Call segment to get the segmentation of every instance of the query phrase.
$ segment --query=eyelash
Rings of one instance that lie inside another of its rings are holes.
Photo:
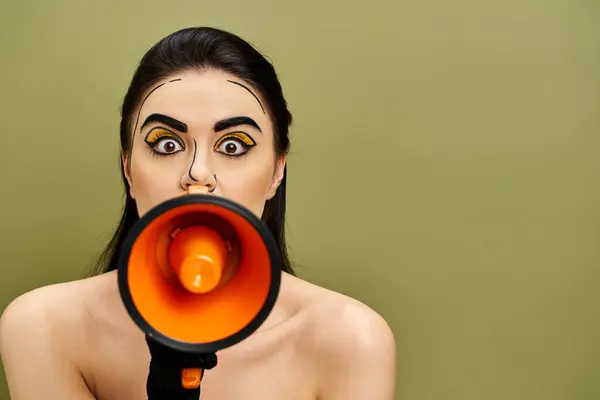
[[[245,151],[243,154],[238,155],[234,155],[218,152],[231,159],[240,159],[247,155],[252,148],[257,144],[255,142],[248,134],[234,132],[226,134],[217,140],[214,149],[218,148],[221,144],[227,140],[233,140],[243,147]],[[174,140],[180,144],[183,148],[182,152],[186,147],[184,142],[176,135],[170,132],[164,130],[155,134],[156,138],[152,141],[148,141],[148,138],[153,130],[151,130],[147,135],[145,141],[152,156],[161,157],[171,156],[178,153],[161,153],[155,150],[156,145],[165,138]],[[243,137],[247,138],[248,143],[241,138]]]
[[[155,150],[156,145],[164,139],[170,139],[175,141],[185,150],[186,147],[184,141],[175,134],[165,130],[161,128],[155,128],[150,131],[146,136],[145,141],[147,145],[152,156],[156,156],[161,157],[166,156],[170,156],[177,153],[161,153]],[[159,130],[157,133],[153,134],[153,141],[148,140],[154,130]]]
[[[243,154],[236,155],[232,155],[221,152],[220,153],[229,158],[234,159],[239,159],[247,155],[253,146],[254,147],[256,145],[255,141],[248,135],[242,132],[233,132],[225,135],[218,139],[214,147],[215,150],[223,143],[228,140],[232,140],[238,143],[245,150]]]
[[[156,157],[164,157],[171,156],[174,154],[170,154],[160,153],[156,151],[151,147],[149,145],[148,149],[151,156]]]

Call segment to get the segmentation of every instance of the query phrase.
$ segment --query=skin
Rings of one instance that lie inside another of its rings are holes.
[[[141,216],[156,204],[181,194],[189,185],[197,185],[209,192],[239,202],[260,217],[266,201],[272,197],[281,181],[286,159],[275,154],[273,124],[261,98],[251,87],[236,77],[220,71],[184,72],[165,80],[143,103],[136,120],[131,152],[122,154],[127,177]],[[245,340],[218,353],[219,362],[216,368],[207,372],[202,382],[202,399],[237,400],[303,399],[308,400],[395,399],[396,353],[393,334],[383,318],[360,302],[284,273],[279,297],[273,311],[257,331]],[[100,276],[38,288],[15,299],[4,312],[0,321],[0,350],[12,400],[30,400],[43,398],[94,399],[146,399],[145,385],[148,371],[149,356],[143,333],[134,325],[123,306],[118,292],[116,271]],[[239,116],[251,118],[240,124],[215,133],[216,122]],[[156,113],[185,123],[187,132],[174,129],[172,121],[160,116],[145,124],[147,117]],[[243,145],[239,138],[253,145]]]

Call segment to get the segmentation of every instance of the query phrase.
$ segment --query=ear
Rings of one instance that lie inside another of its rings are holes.
[[[124,174],[126,179],[129,186],[130,196],[135,200],[135,196],[133,188],[132,181],[130,173],[130,156],[129,156],[123,151],[121,151],[121,157],[123,169]]]
[[[270,188],[267,196],[267,200],[270,200],[275,194],[280,184],[283,179],[285,170],[287,156],[285,155],[277,158],[274,172]]]

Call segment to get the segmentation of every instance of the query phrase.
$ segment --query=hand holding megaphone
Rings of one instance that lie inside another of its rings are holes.
[[[208,193],[202,187],[190,187],[184,195],[165,201],[144,214],[131,229],[121,249],[118,276],[121,298],[131,318],[146,335],[151,358],[147,389],[151,400],[186,398],[198,399],[200,381],[205,369],[216,367],[216,352],[244,340],[262,324],[274,306],[279,291],[282,264],[276,241],[268,229],[256,215],[238,203]]]

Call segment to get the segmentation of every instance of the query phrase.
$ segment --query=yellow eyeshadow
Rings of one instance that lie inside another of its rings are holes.
[[[151,144],[154,143],[160,139],[165,138],[165,137],[173,139],[181,143],[181,139],[176,135],[172,133],[165,130],[159,129],[153,129],[148,135],[145,140],[147,142]]]
[[[221,143],[222,143],[226,140],[231,139],[237,139],[241,141],[245,144],[250,147],[255,145],[255,142],[247,135],[241,132],[234,132],[225,135],[218,140],[215,146],[215,147],[219,147]]]

